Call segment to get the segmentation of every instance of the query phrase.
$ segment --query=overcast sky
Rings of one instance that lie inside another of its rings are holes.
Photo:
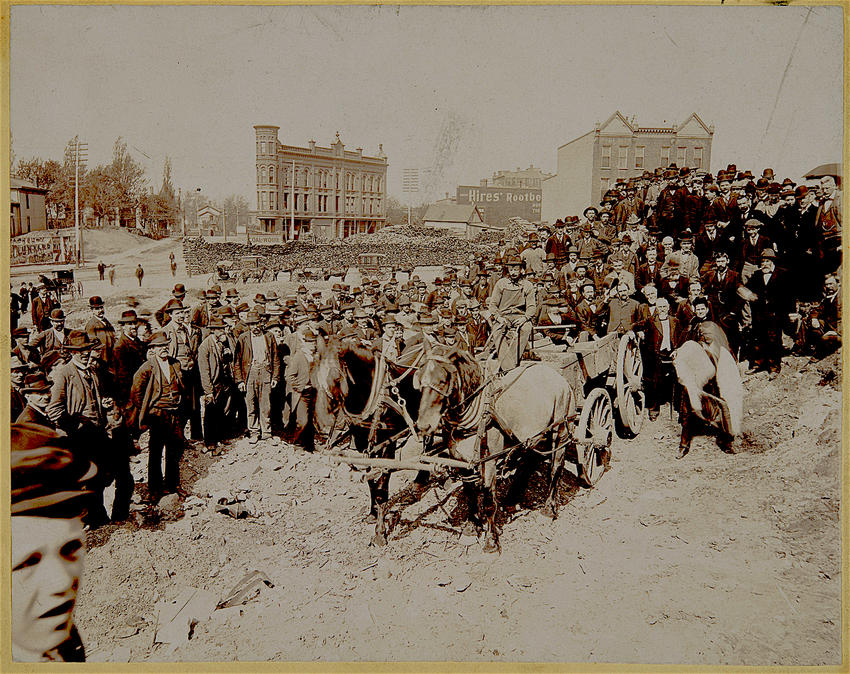
[[[841,7],[398,7],[220,7],[38,6],[11,7],[11,125],[15,157],[61,157],[67,140],[77,134],[90,145],[90,165],[108,163],[115,138],[122,135],[158,189],[165,155],[172,157],[175,184],[185,189],[203,188],[213,199],[240,192],[255,206],[255,123],[278,124],[282,143],[329,145],[337,131],[348,148],[374,154],[381,142],[389,159],[389,193],[401,197],[401,171],[412,166],[432,170],[429,198],[490,176],[494,171],[535,165],[553,173],[558,146],[590,130],[617,110],[643,124],[680,123],[693,111],[715,127],[711,171],[731,163],[758,171],[767,166],[795,179],[821,162],[841,161],[843,36]]]

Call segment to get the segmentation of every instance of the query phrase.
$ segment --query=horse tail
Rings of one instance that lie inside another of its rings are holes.
[[[741,433],[743,410],[743,386],[738,365],[730,352],[724,349],[720,351],[717,363],[716,379],[719,395],[726,403],[728,407],[728,415],[724,415],[724,429],[733,436],[737,436]]]

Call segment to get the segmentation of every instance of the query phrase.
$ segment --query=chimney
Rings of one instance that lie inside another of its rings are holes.
[[[480,182],[480,187],[487,187],[488,185],[488,180],[486,179],[481,179]]]
[[[315,140],[312,139],[308,142],[310,150],[313,154],[315,152],[316,144]]]

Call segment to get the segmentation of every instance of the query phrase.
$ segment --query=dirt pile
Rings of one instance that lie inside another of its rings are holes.
[[[379,253],[387,255],[385,264],[404,269],[421,266],[466,264],[471,253],[493,255],[499,238],[470,241],[436,229],[399,226],[386,228],[374,234],[361,234],[325,243],[298,241],[268,245],[249,245],[242,243],[209,243],[200,238],[184,239],[183,256],[194,275],[214,272],[216,263],[222,260],[238,261],[243,255],[258,255],[262,257],[261,264],[271,269],[337,268],[357,266],[360,253]]]
[[[447,660],[564,661],[759,665],[830,665],[840,661],[840,526],[841,396],[837,357],[816,365],[799,358],[787,358],[780,377],[770,382],[764,373],[748,379],[744,437],[736,443],[738,455],[723,454],[710,437],[697,437],[687,458],[675,461],[679,430],[666,409],[633,440],[615,439],[610,469],[593,490],[583,489],[569,472],[560,484],[560,517],[553,522],[540,514],[537,488],[545,482],[543,468],[535,474],[519,510],[504,517],[501,555],[484,555],[477,539],[463,531],[459,480],[436,481],[419,500],[405,489],[411,475],[399,473],[392,478],[394,526],[387,548],[369,547],[373,527],[364,521],[369,492],[358,471],[288,446],[238,441],[219,457],[188,451],[184,475],[190,495],[159,519],[139,506],[136,521],[93,535],[76,618],[92,661],[284,660]],[[240,604],[211,609],[229,597]],[[142,478],[145,455],[133,469]]]

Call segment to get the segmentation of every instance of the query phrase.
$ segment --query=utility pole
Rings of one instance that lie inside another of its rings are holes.
[[[84,242],[79,220],[79,180],[80,164],[85,171],[85,164],[87,160],[88,147],[87,143],[80,143],[79,136],[75,136],[66,152],[66,159],[74,162],[74,201],[75,223],[75,242],[76,264],[78,268],[84,263]]]
[[[227,231],[226,208],[226,202],[222,202],[223,229],[224,241],[225,243],[227,240]]]

